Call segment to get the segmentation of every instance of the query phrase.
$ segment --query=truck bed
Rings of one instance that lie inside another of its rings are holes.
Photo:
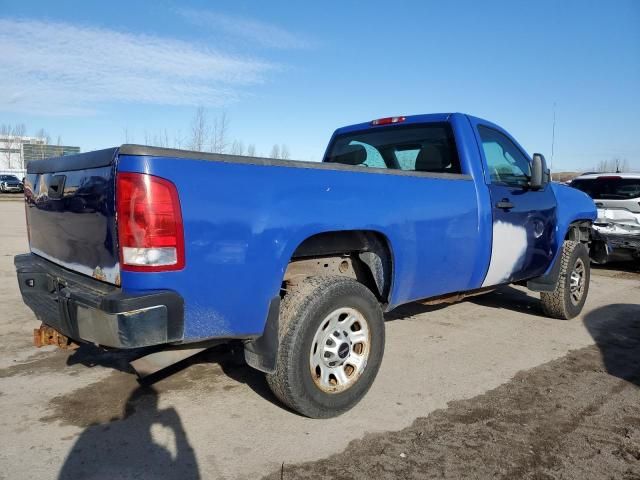
[[[392,245],[403,245],[393,253],[396,282],[389,307],[408,301],[478,287],[487,268],[487,257],[478,253],[491,239],[479,237],[479,201],[471,175],[399,171],[310,162],[290,161],[195,152],[125,144],[120,148],[31,163],[27,177],[27,209],[32,252],[69,269],[121,287],[126,293],[160,290],[176,291],[184,300],[184,341],[211,338],[248,338],[261,335],[271,300],[279,294],[284,272],[296,248],[306,239],[322,231],[362,230],[380,233]],[[178,189],[183,216],[186,260],[183,270],[153,273],[121,270],[118,259],[114,179],[119,172],[141,172],[172,180]],[[67,179],[60,199],[52,196],[48,186],[60,175]]]

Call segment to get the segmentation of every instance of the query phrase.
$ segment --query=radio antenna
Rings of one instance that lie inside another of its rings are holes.
[[[550,169],[553,170],[554,151],[555,141],[555,137],[556,115],[556,102],[554,102],[553,105],[553,115],[552,134],[551,155]]]

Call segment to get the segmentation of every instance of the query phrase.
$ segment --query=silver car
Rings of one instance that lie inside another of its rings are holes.
[[[613,256],[620,259],[629,258],[640,259],[640,173],[596,173],[582,175],[573,179],[570,185],[588,194],[593,199],[598,210],[598,217],[594,223],[593,228],[604,236],[613,250]]]

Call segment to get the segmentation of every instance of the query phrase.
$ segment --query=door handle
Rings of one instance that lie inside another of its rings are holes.
[[[500,201],[496,203],[496,207],[500,209],[508,210],[514,208],[514,204],[509,201],[509,200],[505,198]]]

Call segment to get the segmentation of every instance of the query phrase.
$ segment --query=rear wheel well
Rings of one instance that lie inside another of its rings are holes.
[[[327,232],[314,235],[304,240],[295,250],[287,267],[284,277],[284,289],[288,285],[310,276],[329,276],[337,275],[351,277],[368,287],[382,303],[388,303],[389,293],[391,288],[392,260],[391,252],[387,238],[382,233],[366,230],[352,230]]]

